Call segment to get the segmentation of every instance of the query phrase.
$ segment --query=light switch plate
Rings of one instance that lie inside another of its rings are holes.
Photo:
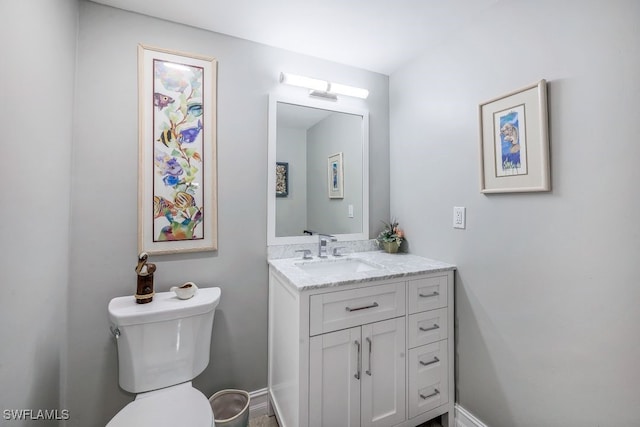
[[[466,225],[466,208],[464,207],[454,207],[453,210],[453,226],[454,228],[465,229]]]

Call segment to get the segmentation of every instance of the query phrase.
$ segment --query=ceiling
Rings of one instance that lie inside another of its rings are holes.
[[[269,0],[92,0],[99,3],[244,39],[384,74],[390,75],[401,66],[471,23],[476,16],[501,0]]]
[[[279,102],[277,108],[277,122],[279,126],[295,129],[307,130],[328,116],[335,113],[334,111],[302,106],[302,105],[289,104],[284,102]]]

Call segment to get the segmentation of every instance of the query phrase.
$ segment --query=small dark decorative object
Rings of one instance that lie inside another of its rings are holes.
[[[145,304],[151,302],[155,293],[153,287],[153,275],[156,269],[156,265],[151,263],[147,263],[148,255],[145,251],[139,255],[137,266],[135,270],[137,275],[137,290],[135,296],[137,304]]]

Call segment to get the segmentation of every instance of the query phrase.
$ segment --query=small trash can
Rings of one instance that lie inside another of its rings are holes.
[[[247,427],[249,418],[249,409],[250,397],[248,392],[241,390],[227,389],[216,392],[209,400],[213,412],[215,425],[217,427]]]

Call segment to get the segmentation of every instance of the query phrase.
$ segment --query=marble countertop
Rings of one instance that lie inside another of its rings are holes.
[[[390,254],[383,251],[369,251],[365,252],[353,253],[339,257],[330,256],[324,259],[314,258],[310,260],[304,260],[299,257],[295,258],[277,259],[267,260],[275,272],[295,289],[301,291],[359,283],[377,280],[383,280],[422,274],[455,270],[454,265],[406,253]],[[341,261],[347,259],[359,259],[378,268],[367,271],[318,275],[308,273],[295,264]]]

